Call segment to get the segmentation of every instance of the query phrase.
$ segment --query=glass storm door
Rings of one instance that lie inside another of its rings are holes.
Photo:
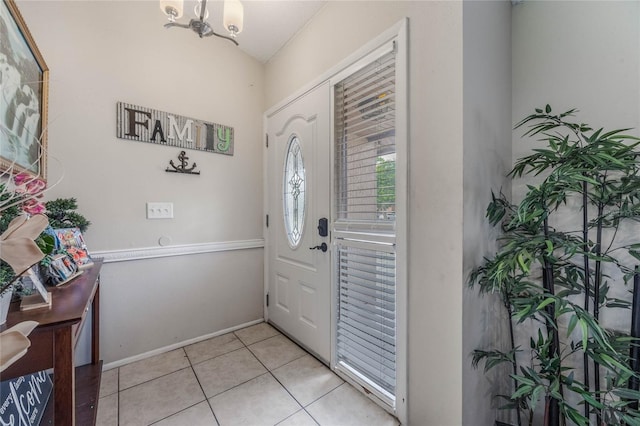
[[[334,117],[335,207],[333,229],[337,301],[334,368],[362,386],[389,410],[396,411],[397,365],[396,196],[396,43],[389,43],[376,51],[376,59],[360,65],[359,69],[337,78],[333,85]]]
[[[326,362],[330,362],[331,269],[329,236],[319,229],[320,219],[330,218],[330,89],[328,84],[324,84],[294,101],[267,118],[268,147],[267,152],[267,209],[269,220],[266,236],[267,240],[268,319],[309,351]]]

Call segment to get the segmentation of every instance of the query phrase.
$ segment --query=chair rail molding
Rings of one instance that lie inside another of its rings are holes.
[[[180,245],[164,246],[140,248],[98,251],[91,252],[91,256],[97,258],[103,258],[105,263],[110,263],[168,257],[199,254],[215,252],[221,252],[251,249],[264,248],[264,239],[253,239],[249,240],[214,242]]]

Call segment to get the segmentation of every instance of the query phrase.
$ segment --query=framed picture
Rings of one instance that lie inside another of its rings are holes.
[[[46,180],[47,105],[48,97],[48,68],[31,35],[16,5],[14,0],[0,0],[0,82],[0,156],[0,172],[26,172]]]
[[[81,232],[76,226],[75,228],[66,228],[54,229],[53,231],[57,240],[60,244],[59,249],[65,251],[73,260],[80,270],[94,265]]]

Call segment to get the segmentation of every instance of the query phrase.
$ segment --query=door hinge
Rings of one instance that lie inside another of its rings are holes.
[[[267,213],[266,218],[266,226],[268,229],[269,225],[269,216]]]
[[[269,141],[268,134],[265,134],[266,146],[267,149],[269,145]]]
[[[268,308],[269,304],[269,295],[267,292],[266,297],[266,305]]]

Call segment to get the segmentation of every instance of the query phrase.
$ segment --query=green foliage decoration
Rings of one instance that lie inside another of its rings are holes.
[[[55,229],[60,228],[78,227],[81,232],[85,232],[91,223],[83,216],[75,211],[78,207],[76,198],[59,198],[45,203],[46,211],[46,215],[48,216],[50,225]]]
[[[499,295],[508,313],[511,347],[509,351],[478,349],[473,352],[472,366],[477,367],[484,362],[485,373],[502,364],[511,365],[513,389],[505,408],[517,410],[518,423],[532,424],[535,412],[543,412],[544,425],[575,424],[640,425],[640,412],[629,403],[640,398],[639,392],[628,389],[629,378],[638,376],[629,367],[629,348],[638,342],[625,333],[608,330],[600,323],[600,311],[604,309],[629,309],[631,302],[610,296],[612,286],[625,285],[634,274],[634,260],[640,261],[640,241],[619,242],[621,224],[626,221],[640,222],[640,138],[626,134],[629,129],[606,131],[573,121],[575,109],[556,115],[548,104],[519,122],[515,128],[527,128],[524,135],[545,143],[543,148],[533,148],[533,153],[517,160],[509,175],[512,179],[532,177],[539,183],[527,185],[527,192],[518,204],[514,204],[503,194],[494,194],[485,214],[490,224],[501,228],[500,249],[470,273],[469,285],[478,289],[481,294],[494,293]],[[528,347],[516,346],[517,342],[528,341]]]
[[[45,213],[49,220],[49,225],[53,228],[60,228],[77,227],[83,232],[92,224],[85,217],[75,211],[78,208],[76,198],[60,198],[45,203],[46,210]],[[15,279],[15,274],[12,268],[5,261],[0,260],[0,294],[14,285],[17,294],[28,294]],[[6,230],[10,222],[19,215],[24,214],[19,204],[16,204],[3,210],[0,215],[0,235]],[[48,254],[53,251],[55,242],[53,237],[43,232],[35,241],[38,246],[43,253]],[[4,191],[5,184],[0,182],[0,203],[12,196]],[[47,256],[43,261],[47,262]]]

